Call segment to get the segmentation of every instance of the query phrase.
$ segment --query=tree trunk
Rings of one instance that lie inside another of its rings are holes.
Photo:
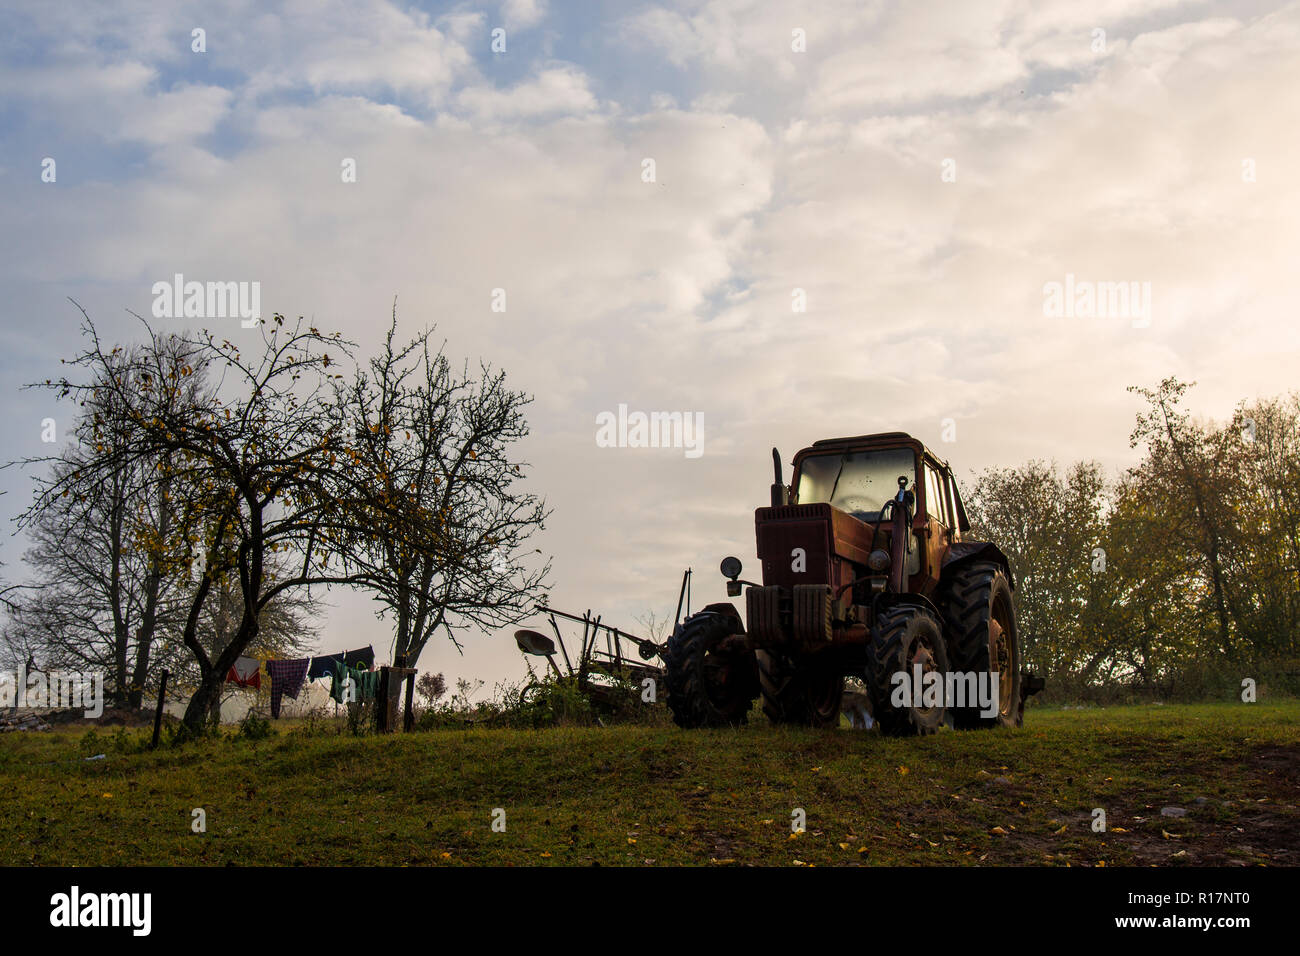
[[[141,636],[137,645],[137,652],[134,670],[131,681],[131,687],[127,699],[128,706],[134,710],[139,710],[142,706],[144,685],[147,677],[150,652],[150,641]]]
[[[208,673],[203,675],[197,688],[190,700],[182,720],[183,724],[188,731],[197,734],[203,731],[215,710],[219,708],[224,675],[212,668]]]

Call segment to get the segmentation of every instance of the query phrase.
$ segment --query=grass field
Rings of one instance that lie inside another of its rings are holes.
[[[80,729],[0,737],[0,864],[131,864],[744,865],[1019,864],[1040,865],[1294,865],[1300,861],[1300,702],[1031,711],[1022,730],[941,734],[926,739],[892,740],[861,732],[775,729],[759,723],[733,731],[686,732],[664,727],[564,728],[537,730],[443,730],[392,736],[307,735],[288,726],[267,740],[221,739],[150,753],[125,753],[105,746],[106,759],[85,762]],[[191,833],[192,809],[205,809],[207,832]],[[806,812],[806,833],[791,834],[792,811]],[[1093,808],[1105,809],[1107,832],[1093,832]],[[505,810],[505,833],[490,828],[495,808]],[[1186,809],[1182,817],[1161,816],[1166,805]]]

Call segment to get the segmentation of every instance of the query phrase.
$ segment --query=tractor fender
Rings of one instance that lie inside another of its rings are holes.
[[[1010,585],[1013,591],[1016,585],[1009,560],[1003,552],[991,542],[972,541],[954,542],[950,547],[941,567],[941,584],[947,581],[959,568],[976,561],[991,561],[1001,565],[1007,576]]]
[[[695,614],[708,613],[721,614],[739,619],[740,615],[734,605],[728,602],[720,602],[707,605]]]
[[[674,634],[683,627],[687,620],[706,614],[720,615],[733,618],[739,625],[743,632],[743,621],[739,613],[733,605],[727,602],[718,602],[706,606],[678,622],[674,630]]]
[[[878,615],[880,611],[897,606],[909,605],[922,607],[930,611],[941,621],[942,617],[938,607],[928,598],[918,593],[906,592],[901,593],[885,592],[880,594],[873,600],[874,615]]]

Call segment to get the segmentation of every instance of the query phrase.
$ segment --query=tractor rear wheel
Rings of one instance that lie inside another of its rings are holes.
[[[760,650],[756,653],[763,710],[773,724],[793,724],[821,727],[837,725],[840,714],[844,679],[840,668],[815,656],[792,657]]]
[[[663,657],[668,698],[667,702],[675,723],[684,728],[713,727],[743,724],[758,692],[754,654],[737,641],[727,640],[743,633],[743,624],[731,604],[713,604],[689,617],[678,626],[669,640]]]
[[[966,729],[998,726],[1019,727],[1023,721],[1020,703],[1020,658],[1011,585],[1004,569],[996,562],[975,562],[957,570],[945,587],[943,604],[950,655],[955,670],[978,674],[998,675],[997,714],[992,717],[983,717],[978,706],[955,708],[953,714],[955,728]]]
[[[924,706],[923,687],[911,687],[911,699],[895,697],[900,693],[895,675],[904,672],[912,682],[918,666],[923,676],[934,673],[942,683],[949,668],[940,621],[928,608],[916,605],[899,605],[880,612],[874,637],[867,650],[866,682],[870,692],[875,720],[882,733],[888,736],[908,736],[934,734],[945,719],[944,685],[940,683],[938,705]]]

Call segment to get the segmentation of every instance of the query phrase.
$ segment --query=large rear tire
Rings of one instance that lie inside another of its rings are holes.
[[[743,724],[754,699],[758,696],[758,684],[754,654],[729,638],[743,633],[743,626],[738,614],[730,604],[714,604],[689,617],[678,626],[669,640],[664,655],[667,702],[675,723],[684,728],[714,727]]]
[[[974,562],[955,571],[944,589],[943,606],[950,659],[955,670],[969,673],[998,675],[997,715],[984,717],[977,705],[953,709],[954,726],[960,729],[1020,726],[1022,722],[1020,657],[1011,584],[1003,567],[995,562]]]
[[[934,734],[945,720],[944,685],[939,686],[938,706],[924,706],[923,688],[910,687],[913,695],[910,700],[900,700],[898,673],[907,674],[909,687],[918,665],[923,675],[937,673],[941,683],[948,670],[946,649],[939,620],[929,609],[918,605],[899,605],[880,612],[874,639],[868,646],[868,660],[865,677],[870,694],[875,723],[886,736],[912,736]]]
[[[819,727],[836,726],[840,715],[844,678],[840,669],[831,662],[813,655],[796,658],[760,650],[756,654],[760,690],[763,701],[763,710],[773,724],[792,724]]]

